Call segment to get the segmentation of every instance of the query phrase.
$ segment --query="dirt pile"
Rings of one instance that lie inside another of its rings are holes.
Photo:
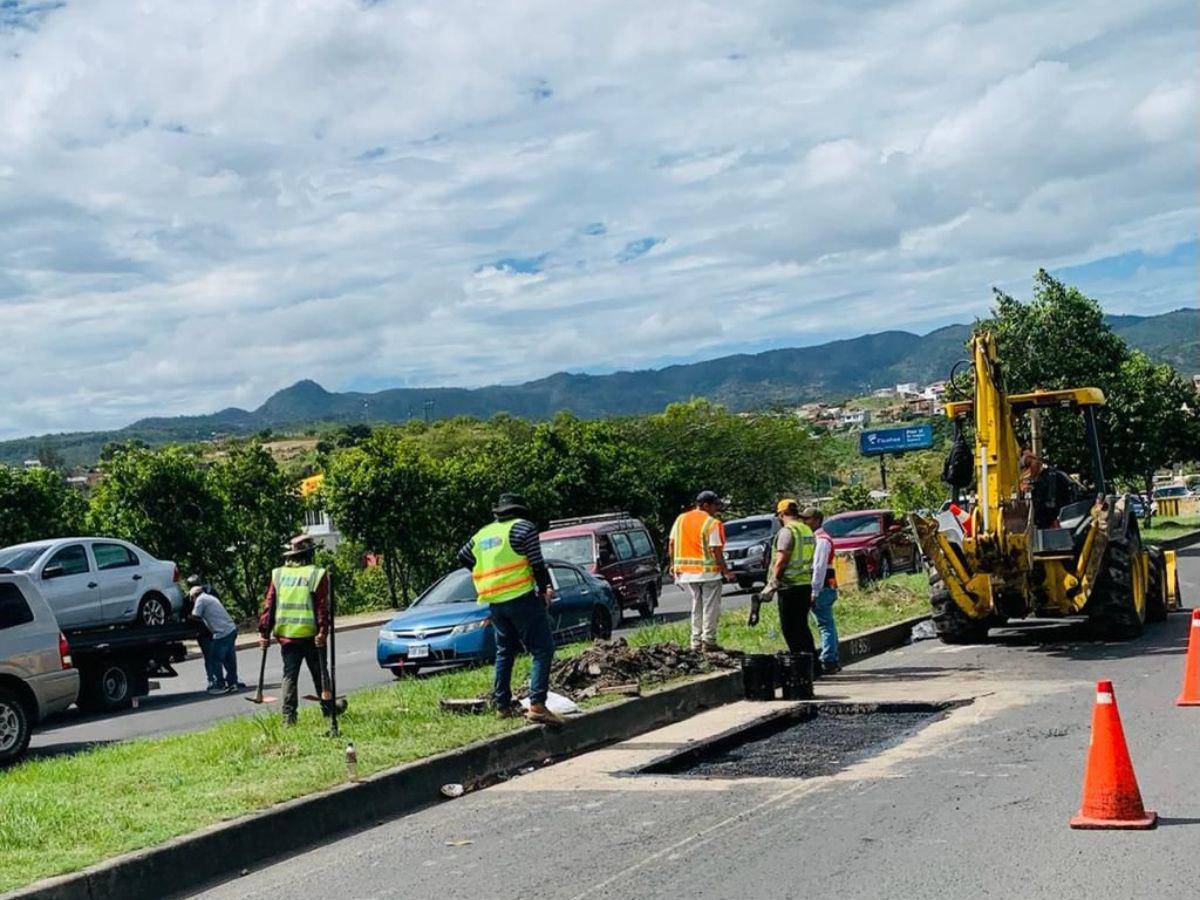
[[[708,653],[684,648],[673,642],[632,648],[623,637],[611,642],[598,641],[575,657],[558,659],[552,664],[550,683],[553,690],[579,700],[605,693],[637,693],[638,684],[660,682],[722,668],[735,668],[740,664],[739,655],[734,653]]]

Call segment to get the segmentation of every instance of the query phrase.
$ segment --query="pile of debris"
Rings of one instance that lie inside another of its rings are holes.
[[[611,642],[598,641],[577,656],[558,659],[551,665],[551,688],[578,701],[604,693],[638,694],[640,683],[665,681],[684,676],[708,672],[718,668],[737,668],[740,664],[740,654],[733,652],[706,653],[684,648],[673,642],[631,648],[623,637]]]

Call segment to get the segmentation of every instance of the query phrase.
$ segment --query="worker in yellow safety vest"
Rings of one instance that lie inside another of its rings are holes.
[[[793,653],[807,653],[813,658],[814,670],[819,672],[814,641],[809,625],[809,615],[812,605],[811,570],[815,545],[813,532],[802,520],[797,501],[792,498],[778,501],[776,513],[781,526],[774,539],[774,547],[766,585],[760,596],[763,600],[778,599],[780,627],[789,651]]]
[[[294,724],[297,718],[299,673],[302,664],[307,665],[316,690],[320,692],[322,710],[327,717],[332,711],[330,680],[325,648],[330,626],[330,584],[328,572],[314,563],[316,544],[310,536],[299,535],[291,539],[283,554],[285,565],[273,570],[259,621],[260,647],[267,648],[273,635],[280,645],[283,663],[281,712],[285,726]]]
[[[478,602],[489,605],[489,618],[495,638],[495,667],[492,700],[499,714],[506,718],[515,714],[512,703],[511,682],[514,660],[522,644],[533,657],[527,720],[548,724],[562,723],[562,717],[547,708],[550,668],[555,646],[548,610],[555,594],[542,554],[538,531],[523,500],[517,494],[502,494],[493,510],[495,521],[479,530],[459,551],[458,562],[470,571]]]
[[[720,507],[719,495],[706,489],[696,496],[695,507],[679,515],[672,526],[668,542],[668,554],[671,560],[671,573],[675,581],[691,595],[691,647],[706,652],[723,652],[717,641],[717,630],[720,614],[723,582],[731,577],[724,558],[725,533],[723,523],[715,517]]]

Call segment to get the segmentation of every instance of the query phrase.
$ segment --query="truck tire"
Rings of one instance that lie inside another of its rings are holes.
[[[952,644],[963,644],[980,643],[986,641],[988,630],[991,623],[988,619],[976,620],[967,616],[954,601],[948,588],[935,570],[930,571],[930,599],[932,618],[936,633],[943,643]]]
[[[125,664],[118,662],[105,662],[93,667],[89,667],[80,673],[84,684],[77,702],[80,708],[86,711],[111,711],[130,707],[134,691],[134,675]]]
[[[648,585],[643,596],[643,600],[638,604],[638,612],[643,619],[648,619],[652,617],[658,604],[658,597],[655,585]]]
[[[1168,613],[1168,602],[1165,592],[1165,565],[1161,548],[1150,546],[1146,551],[1149,557],[1149,573],[1148,577],[1145,620],[1151,623],[1161,622],[1166,620]]]
[[[1135,524],[1130,525],[1131,517],[1126,516],[1123,528],[1110,537],[1096,586],[1087,607],[1091,628],[1102,638],[1116,640],[1130,640],[1142,634],[1147,615],[1148,603],[1143,603],[1139,610],[1135,601],[1133,585],[1133,559],[1142,548]]]
[[[0,687],[0,768],[15,762],[23,756],[27,749],[31,738],[32,726],[30,714],[20,696],[11,689]]]

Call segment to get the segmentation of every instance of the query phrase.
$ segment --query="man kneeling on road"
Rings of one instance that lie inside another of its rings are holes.
[[[282,694],[282,717],[285,725],[295,725],[298,708],[298,680],[301,664],[306,664],[321,699],[322,712],[327,716],[332,713],[329,673],[326,660],[325,646],[330,627],[329,600],[330,583],[328,572],[314,564],[315,542],[308,535],[298,535],[292,539],[284,553],[285,566],[273,570],[259,622],[260,647],[267,648],[272,633],[280,643],[283,662]]]
[[[543,560],[538,531],[523,500],[517,494],[503,494],[494,508],[495,521],[479,530],[459,552],[458,563],[471,571],[478,602],[488,604],[496,642],[493,702],[500,715],[507,718],[513,715],[511,684],[514,660],[522,644],[533,657],[530,685],[530,705],[525,717],[532,722],[558,724],[564,719],[546,707],[550,670],[555,644],[547,610],[555,595],[547,568]]]

